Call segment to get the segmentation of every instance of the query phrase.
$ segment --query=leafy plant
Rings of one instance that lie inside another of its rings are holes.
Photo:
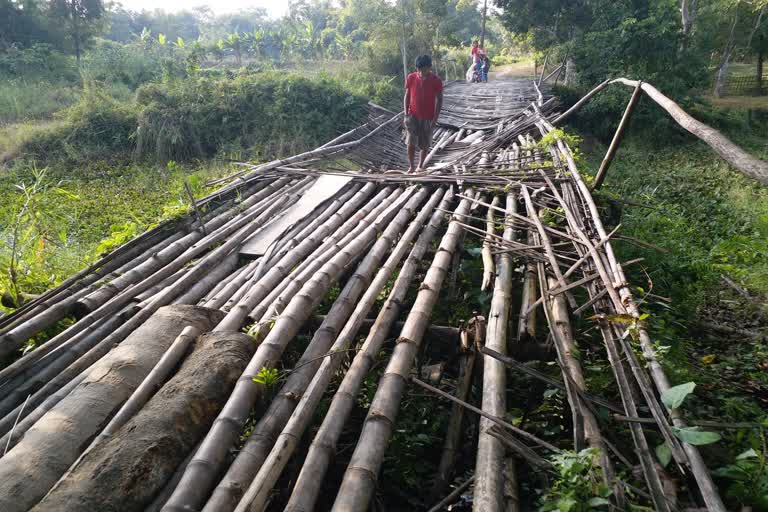
[[[765,451],[760,449],[751,448],[736,457],[734,463],[720,468],[714,471],[714,475],[729,481],[727,495],[738,502],[743,506],[752,506],[758,511],[768,511],[768,464]]]
[[[269,388],[271,388],[278,383],[280,377],[279,372],[276,368],[272,368],[262,367],[259,371],[256,377],[253,377],[252,381],[263,385]]]
[[[551,458],[557,472],[557,477],[551,488],[544,496],[541,503],[540,512],[556,511],[561,512],[585,512],[595,510],[605,510],[610,503],[608,499],[613,491],[603,483],[597,463],[598,449],[588,448],[577,453],[568,451],[555,455]]]

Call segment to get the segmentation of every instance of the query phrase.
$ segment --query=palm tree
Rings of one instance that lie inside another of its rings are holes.
[[[238,32],[234,32],[226,35],[226,39],[220,40],[219,45],[224,48],[231,50],[235,57],[237,65],[240,66],[242,65],[242,39]]]

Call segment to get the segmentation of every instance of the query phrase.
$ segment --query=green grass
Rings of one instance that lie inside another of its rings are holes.
[[[199,163],[182,166],[172,162],[165,166],[134,165],[116,166],[100,163],[79,170],[76,175],[60,169],[46,169],[42,178],[37,178],[43,170],[28,164],[21,164],[0,174],[0,201],[4,206],[0,213],[0,291],[14,289],[8,274],[14,236],[19,241],[16,252],[21,258],[18,282],[19,290],[29,293],[41,292],[56,285],[97,258],[99,252],[142,232],[163,219],[187,211],[189,203],[183,185],[186,179],[191,185],[195,196],[202,197],[213,191],[203,186],[206,181],[232,172],[232,166],[212,163]],[[19,216],[26,198],[23,189],[29,190],[37,182],[36,192],[32,194],[31,207],[26,215]]]
[[[81,95],[80,87],[68,84],[53,84],[46,82],[18,80],[0,80],[0,126],[6,123],[13,123],[28,120],[49,118],[53,113],[63,109],[75,103]]]

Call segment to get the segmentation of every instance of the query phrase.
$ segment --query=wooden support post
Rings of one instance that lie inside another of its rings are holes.
[[[642,81],[639,80],[626,107],[625,111],[606,154],[601,164],[595,179],[592,190],[599,190],[603,183],[608,170],[613,160],[627,128],[633,111],[639,100],[642,88]]]
[[[540,85],[544,77],[544,75],[546,68],[547,60],[548,62],[549,53],[547,53],[543,62],[542,66],[541,73],[537,82],[537,85]]]

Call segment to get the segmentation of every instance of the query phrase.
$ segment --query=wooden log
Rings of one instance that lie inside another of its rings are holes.
[[[336,512],[349,511],[362,512],[367,509],[374,491],[377,475],[383,461],[386,446],[391,436],[399,405],[407,384],[407,380],[429,319],[446,275],[462,228],[455,222],[451,222],[441,242],[437,253],[422,283],[403,330],[400,334],[391,359],[382,377],[363,426],[359,440],[351,459],[332,509]],[[469,200],[464,199],[455,212],[455,218],[460,219],[469,212]]]
[[[620,144],[628,127],[631,116],[640,97],[642,81],[639,81],[633,92],[631,97],[627,104],[623,115],[609,147],[602,161],[595,178],[592,188],[594,190],[599,190],[601,187]]]
[[[65,478],[34,508],[34,512],[57,512],[90,510],[108,512],[139,512],[145,509],[208,428],[225,401],[249,358],[256,349],[251,337],[241,333],[212,333],[201,337],[178,371],[138,413],[122,427],[107,435],[106,440],[88,453],[77,467]]]
[[[87,442],[96,434],[145,377],[185,326],[192,325],[205,332],[223,316],[220,312],[192,306],[169,306],[161,309],[102,360],[92,367],[86,378],[66,397],[27,431],[24,437],[2,460],[0,467],[0,508],[5,512],[24,512],[40,500],[77,458]]]
[[[286,508],[290,512],[309,512],[314,510],[316,500],[321,490],[323,479],[335,450],[336,444],[344,426],[356,402],[357,395],[364,380],[400,312],[410,284],[415,277],[420,262],[436,234],[445,215],[439,209],[431,214],[430,221],[418,238],[401,269],[389,295],[378,315],[363,345],[353,361],[330,405],[329,410],[310,448]],[[324,381],[340,361],[338,357],[327,359]],[[440,203],[441,208],[447,208],[453,197],[450,188]],[[304,416],[296,420],[306,422],[308,418]]]
[[[486,418],[480,419],[478,447],[475,470],[474,506],[481,510],[491,512],[500,512],[505,509],[504,490],[504,452],[500,442],[486,431],[494,424]],[[508,252],[498,256],[497,269],[487,328],[486,346],[490,349],[506,355],[513,273],[512,257]],[[503,363],[491,357],[483,356],[483,381],[482,410],[496,417],[504,417],[506,413],[506,369]],[[511,241],[516,237],[512,226],[512,215],[506,215],[503,239]],[[517,213],[517,195],[510,192],[506,198],[506,209],[510,212]]]

